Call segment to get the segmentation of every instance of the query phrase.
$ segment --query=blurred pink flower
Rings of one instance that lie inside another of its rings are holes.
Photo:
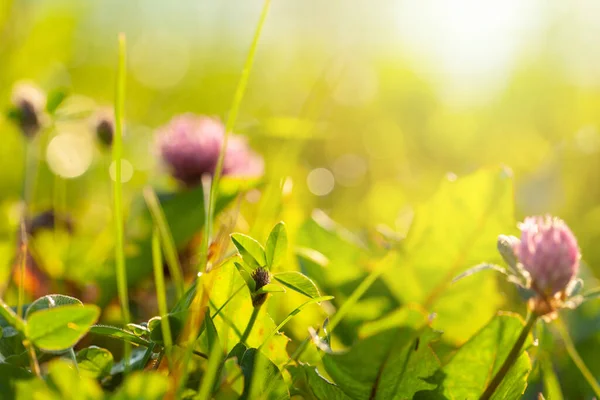
[[[219,120],[204,116],[199,116],[188,113],[173,118],[169,123],[158,130],[157,143],[160,155],[171,172],[172,176],[187,186],[193,186],[199,183],[203,175],[214,173],[225,134],[225,127]],[[223,169],[223,175],[244,176],[260,176],[263,172],[263,159],[252,151],[243,137],[231,135],[228,140]]]
[[[570,281],[574,278],[578,271],[580,257],[581,257],[576,238],[566,224],[561,219],[549,216],[527,217],[519,226],[522,233],[520,242],[515,242],[515,253],[526,271],[530,274],[534,289],[540,291],[542,295],[551,296],[564,290]]]
[[[13,88],[11,99],[14,113],[14,118],[22,131],[27,137],[32,137],[40,130],[44,123],[45,118],[46,94],[36,86],[27,82],[18,82]]]

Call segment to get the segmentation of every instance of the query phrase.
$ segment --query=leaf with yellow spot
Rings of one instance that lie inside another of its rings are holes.
[[[35,346],[44,351],[60,351],[65,350],[73,346],[89,331],[91,327],[97,320],[100,314],[100,309],[94,305],[82,305],[74,304],[47,309],[34,312],[28,315],[25,333],[27,337]]]

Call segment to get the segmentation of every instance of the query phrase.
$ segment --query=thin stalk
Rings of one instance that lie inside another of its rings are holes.
[[[161,322],[160,320],[162,334],[165,346],[165,352],[167,357],[167,361],[170,369],[172,368],[172,361],[171,352],[173,343],[168,315],[168,311],[164,278],[162,264],[162,259],[159,229],[155,227],[153,230],[152,239],[152,246],[153,266],[158,305],[159,313],[161,316]]]
[[[181,298],[184,293],[184,282],[182,270],[177,252],[177,249],[173,237],[157,195],[151,187],[146,187],[143,193],[145,200],[154,221],[154,225],[158,228],[160,234],[160,238],[171,277],[175,286],[177,298]]]
[[[255,323],[260,310],[260,307],[254,307],[249,321],[244,332],[243,333],[241,338],[240,339],[241,344],[245,344],[247,339],[249,336],[252,330]]]
[[[23,215],[20,224],[20,237],[19,260],[19,280],[18,291],[17,310],[17,314],[19,318],[23,318],[24,314],[24,300],[25,294],[24,285],[26,265],[27,260],[28,246],[28,240],[25,223],[25,219]]]
[[[270,5],[270,0],[265,0],[254,36],[250,47],[234,97],[233,102],[225,126],[225,133],[223,142],[210,187],[210,191],[207,209],[207,216],[204,227],[204,232],[200,254],[199,267],[198,265],[199,272],[203,272],[207,265],[208,249],[212,232],[212,226],[214,215],[214,210],[219,183],[222,173],[225,155],[229,136],[234,127],[238,115],[242,100],[246,90],[249,77],[252,67],[257,47]]]
[[[79,375],[79,368],[75,353],[73,347],[71,347],[68,352],[69,356],[71,359],[75,367],[75,369]]]
[[[27,339],[23,341],[24,348],[25,347],[30,359],[31,369],[38,378],[42,378],[41,370],[37,358],[33,344],[28,340]]]
[[[557,329],[564,343],[566,349],[569,355],[595,394],[595,397],[600,399],[600,386],[591,372],[587,367],[578,352],[575,346],[563,321],[559,317],[554,325]]]
[[[530,332],[538,318],[537,314],[530,312],[526,319],[526,323],[509,354],[499,370],[497,372],[480,398],[480,400],[485,400],[490,399],[510,369],[517,360],[521,353],[522,348]]]
[[[118,39],[118,61],[116,91],[115,108],[115,133],[112,148],[113,161],[115,165],[115,179],[113,183],[113,204],[115,236],[115,260],[118,292],[124,323],[126,324],[130,322],[130,316],[127,277],[125,261],[123,216],[123,200],[121,176],[122,143],[124,110],[124,103],[126,76],[126,46],[125,35],[121,33]],[[125,371],[129,370],[129,359],[131,351],[131,347],[128,342],[124,342]]]

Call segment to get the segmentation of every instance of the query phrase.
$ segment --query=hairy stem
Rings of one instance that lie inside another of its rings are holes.
[[[513,365],[517,360],[521,353],[522,348],[530,332],[538,318],[537,314],[531,312],[527,317],[526,323],[511,350],[508,356],[480,398],[480,400],[486,400],[491,398],[491,397]]]

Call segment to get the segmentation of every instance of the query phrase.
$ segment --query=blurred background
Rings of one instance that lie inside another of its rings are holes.
[[[430,197],[446,177],[463,176],[483,168],[505,165],[513,171],[516,221],[529,214],[552,213],[565,219],[577,236],[591,274],[600,272],[600,142],[600,2],[589,0],[567,2],[538,0],[485,2],[470,0],[439,1],[377,0],[273,0],[235,131],[248,136],[253,147],[265,157],[267,182],[285,182],[294,191],[285,208],[285,221],[303,221],[317,207],[354,232],[380,226],[402,235],[410,224],[413,205]],[[118,32],[126,33],[128,53],[125,147],[125,195],[129,202],[148,183],[167,188],[174,186],[162,173],[153,148],[153,131],[178,113],[189,112],[226,118],[262,5],[260,0],[187,1],[153,1],[1,0],[0,5],[0,107],[7,109],[12,88],[17,81],[29,80],[48,91],[65,87],[71,95],[61,109],[65,115],[82,115],[56,124],[56,131],[93,136],[87,110],[113,104]],[[40,156],[42,165],[31,207],[39,212],[60,203],[78,220],[88,221],[83,231],[96,232],[110,221],[109,154],[93,142],[85,141],[78,152],[79,160],[63,173],[64,197],[53,193],[52,155]],[[0,224],[4,240],[0,247],[2,277],[7,277],[13,255],[14,228],[19,220],[16,205],[23,189],[25,146],[17,127],[0,116]],[[249,214],[246,225],[263,234],[279,216],[263,204],[260,215],[269,215],[263,227]],[[84,282],[90,271],[82,267],[68,272]],[[243,207],[251,207],[259,194],[250,192]],[[599,341],[595,331],[585,340]],[[58,262],[54,274],[65,274]]]

